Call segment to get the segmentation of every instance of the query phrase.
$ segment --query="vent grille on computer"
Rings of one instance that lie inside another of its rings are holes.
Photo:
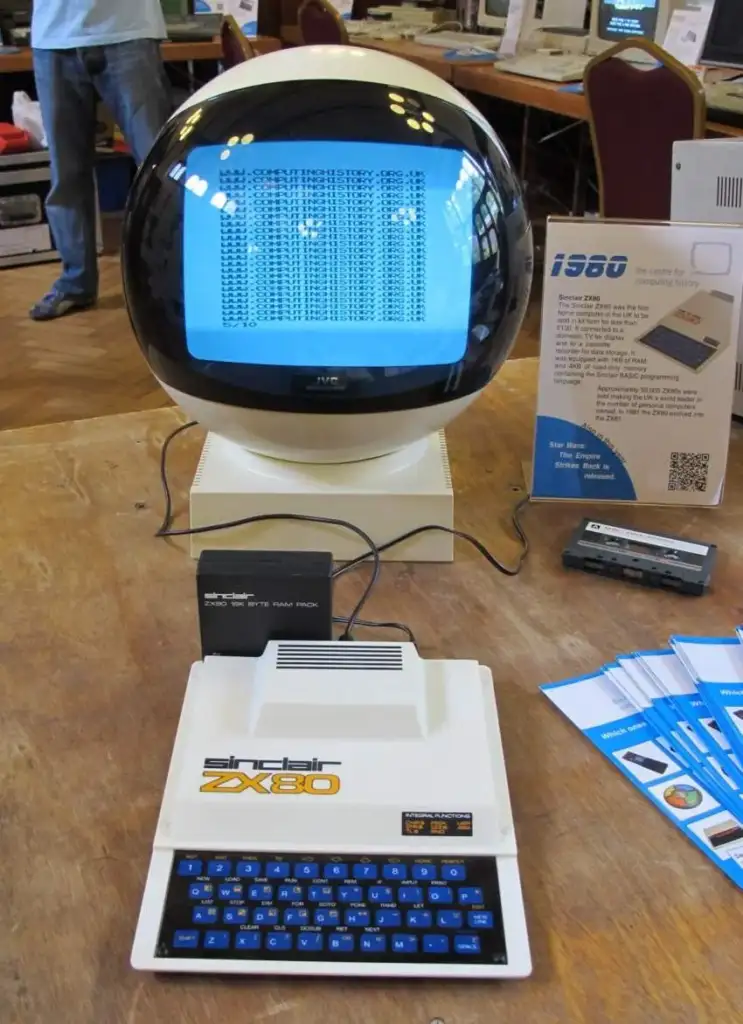
[[[743,393],[743,363],[739,362],[736,362],[735,377],[735,384],[734,391]]]
[[[743,208],[743,177],[737,176],[718,176],[717,183],[717,208],[738,209]]]
[[[337,645],[313,644],[277,644],[276,668],[284,670],[352,670],[375,671],[403,671],[402,649],[399,645],[369,644],[349,642]]]
[[[426,316],[426,177],[423,171],[359,170],[338,168],[276,169],[221,170],[219,188],[237,202],[235,215],[222,219],[222,316],[224,328],[255,327],[264,323],[424,323]]]

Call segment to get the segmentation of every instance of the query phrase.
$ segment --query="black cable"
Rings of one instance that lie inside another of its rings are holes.
[[[160,527],[156,532],[156,538],[190,536],[238,527],[262,522],[277,521],[292,521],[311,522],[344,528],[354,533],[370,548],[365,558],[371,554],[374,560],[371,576],[359,600],[348,618],[346,628],[339,639],[346,641],[353,639],[352,632],[360,613],[379,577],[381,566],[381,561],[374,542],[364,530],[352,523],[335,518],[305,515],[294,513],[275,513],[244,517],[216,524],[175,530],[171,529],[172,519],[172,499],[167,478],[167,454],[169,446],[176,436],[195,425],[195,420],[178,427],[168,436],[161,449],[160,470],[161,479],[166,499],[166,510]]]
[[[410,642],[417,646],[415,637],[411,628],[404,623],[396,622],[388,622],[356,619],[355,625],[362,627],[373,628],[385,628],[398,630],[406,634]],[[348,622],[347,618],[340,616],[333,616],[333,622],[337,624],[344,624]]]
[[[168,531],[172,524],[173,517],[172,510],[172,499],[167,476],[167,454],[170,444],[178,435],[195,426],[197,421],[189,421],[176,428],[165,440],[161,449],[160,464],[160,472],[161,482],[165,497],[165,511],[161,524],[156,533],[156,537],[166,536]]]
[[[334,622],[345,623],[346,627],[339,639],[345,641],[353,640],[353,630],[355,626],[398,629],[405,632],[415,644],[412,631],[403,623],[361,620],[359,616],[379,577],[381,569],[381,553],[411,538],[430,531],[443,532],[470,543],[496,570],[510,577],[518,575],[529,552],[529,543],[520,521],[521,512],[531,498],[527,493],[515,506],[512,513],[512,525],[523,547],[515,568],[509,568],[498,561],[485,546],[471,534],[437,524],[429,524],[415,528],[378,546],[360,527],[347,521],[329,517],[312,516],[293,513],[276,513],[245,517],[225,522],[176,530],[171,529],[173,519],[171,494],[167,476],[167,455],[170,444],[179,434],[196,425],[196,421],[189,421],[175,429],[166,439],[161,449],[160,474],[166,502],[165,514],[155,537],[191,536],[268,521],[292,521],[311,522],[339,527],[352,531],[368,545],[368,551],[337,568],[331,576],[334,580],[373,557],[373,570],[362,595],[348,618],[334,617]]]
[[[444,532],[473,545],[486,560],[502,574],[513,577],[520,572],[529,551],[529,543],[520,521],[521,512],[531,499],[527,493],[515,506],[512,513],[512,523],[522,546],[521,552],[515,567],[510,568],[500,563],[482,543],[470,534],[440,525],[429,524],[415,528],[376,547],[376,551],[380,554],[415,536],[431,531]],[[371,550],[344,564],[334,571],[333,577],[336,578],[359,565],[371,556]]]

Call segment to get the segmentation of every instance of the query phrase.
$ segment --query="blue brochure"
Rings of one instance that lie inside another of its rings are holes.
[[[739,887],[743,889],[743,815],[735,813],[718,799],[716,793],[699,778],[680,745],[674,746],[671,756],[668,742],[617,686],[607,671],[540,687],[545,695],[666,817]]]

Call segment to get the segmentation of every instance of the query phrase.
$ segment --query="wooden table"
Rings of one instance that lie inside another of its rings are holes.
[[[164,61],[169,62],[186,62],[204,60],[220,60],[222,56],[222,46],[219,38],[209,42],[195,42],[163,43],[161,48]],[[17,54],[0,55],[0,74],[7,73],[28,72],[33,70],[31,49],[24,49]],[[267,53],[279,49],[281,45],[280,40],[269,36],[259,36],[250,40],[259,53]]]
[[[561,84],[502,73],[491,65],[480,65],[464,64],[445,60],[441,51],[407,41],[391,42],[372,40],[364,40],[363,44],[403,57],[428,68],[454,84],[463,91],[477,93],[578,120],[588,120],[587,102],[584,95],[564,91]],[[707,127],[709,134],[736,136],[743,135],[743,129],[708,120]]]
[[[184,541],[154,540],[162,503],[158,474],[159,445],[178,420],[175,410],[160,411],[0,433],[0,476],[4,517],[0,677],[3,927],[0,933],[0,1019],[5,1024],[159,1024],[163,1022],[306,1024],[427,1024],[437,1018],[451,1024],[728,1024],[739,1021],[743,992],[740,952],[741,894],[538,693],[538,684],[592,670],[622,651],[658,647],[672,631],[728,635],[743,618],[739,569],[743,547],[743,436],[736,429],[724,507],[711,511],[628,509],[611,511],[614,520],[717,542],[721,548],[714,592],[701,600],[658,593],[561,570],[562,543],[585,510],[577,505],[534,505],[524,515],[533,548],[522,574],[513,580],[495,573],[472,549],[460,544],[452,565],[386,565],[368,614],[407,621],[415,628],[424,657],[475,658],[494,669],[535,967],[530,980],[497,984],[333,980],[156,978],[130,970],[128,959],[162,792],[190,662],[198,656],[194,572]],[[505,561],[515,557],[508,512],[521,490],[521,462],[530,458],[536,362],[509,362],[485,395],[448,430],[459,527],[472,532]],[[201,441],[193,432],[174,442],[171,473],[181,523]],[[339,585],[339,607],[349,607],[366,577],[361,571]]]

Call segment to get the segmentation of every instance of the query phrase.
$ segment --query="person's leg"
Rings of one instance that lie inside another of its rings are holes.
[[[33,55],[36,86],[51,159],[51,187],[46,202],[47,215],[54,242],[62,260],[62,273],[50,293],[33,308],[31,315],[36,319],[49,319],[92,304],[97,297],[98,283],[94,173],[96,96],[94,86],[76,50],[35,50]]]
[[[158,42],[154,40],[138,40],[105,47],[105,68],[93,79],[101,97],[113,115],[139,166],[146,158],[158,134],[173,110],[169,87],[164,70]]]

